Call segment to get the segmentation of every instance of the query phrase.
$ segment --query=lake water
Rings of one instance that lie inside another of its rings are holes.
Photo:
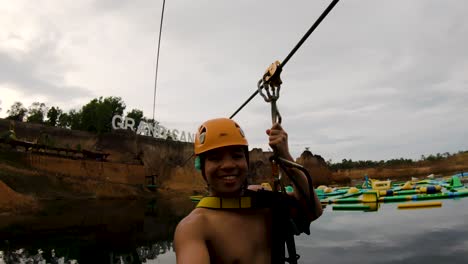
[[[54,202],[42,215],[16,218],[0,216],[0,263],[70,263],[175,263],[175,256],[172,246],[172,236],[176,225],[183,215],[177,214],[162,201],[144,202],[139,201],[127,202],[115,201],[95,202]],[[301,255],[300,263],[430,263],[467,263],[468,255],[468,198],[456,200],[442,200],[442,207],[422,209],[404,210],[397,209],[397,203],[381,204],[377,212],[346,211],[333,211],[331,205],[327,206],[323,215],[311,225],[311,236],[303,235],[296,238],[297,252]]]

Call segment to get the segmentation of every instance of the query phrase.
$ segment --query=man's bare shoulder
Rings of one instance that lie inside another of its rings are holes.
[[[195,241],[201,241],[206,239],[206,234],[207,218],[206,214],[202,208],[196,208],[188,215],[179,222],[176,228],[174,236],[175,244],[180,244],[190,240]]]
[[[176,229],[176,234],[179,233],[184,233],[188,231],[200,231],[204,230],[204,227],[206,227],[208,220],[208,213],[206,209],[202,208],[196,208],[188,215],[179,222]]]
[[[207,218],[203,211],[197,208],[179,222],[176,228],[174,236],[174,246],[177,258],[177,263],[209,263],[209,252],[205,241],[207,240]]]

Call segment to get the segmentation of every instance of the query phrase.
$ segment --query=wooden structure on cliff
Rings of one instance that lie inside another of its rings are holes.
[[[74,159],[83,159],[101,161],[106,161],[110,154],[102,152],[86,150],[77,150],[73,149],[56,147],[48,146],[43,144],[39,144],[32,142],[24,141],[12,138],[0,138],[0,143],[7,144],[16,149],[19,147],[23,147],[25,152],[29,151],[42,154],[73,158]]]

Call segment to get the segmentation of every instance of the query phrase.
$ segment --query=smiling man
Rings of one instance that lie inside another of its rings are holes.
[[[322,207],[313,189],[309,190],[307,180],[301,171],[294,169],[288,169],[287,173],[298,183],[305,193],[305,197],[294,192],[286,194],[276,195],[272,192],[264,190],[254,191],[260,188],[247,186],[248,164],[248,144],[242,129],[235,121],[225,118],[220,118],[207,121],[200,126],[195,138],[194,150],[196,157],[196,166],[201,172],[209,188],[210,197],[204,198],[191,213],[178,224],[174,237],[174,242],[177,260],[178,264],[191,263],[283,263],[287,260],[284,255],[284,236],[278,235],[284,233],[285,224],[278,219],[284,219],[275,209],[280,204],[286,204],[291,206],[280,212],[287,216],[291,216],[299,232],[307,233],[310,222],[318,218],[322,213]],[[278,123],[271,128],[267,130],[270,145],[279,157],[293,161],[288,148],[287,134]]]

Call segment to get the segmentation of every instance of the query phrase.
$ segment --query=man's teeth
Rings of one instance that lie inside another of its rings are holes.
[[[223,179],[232,180],[236,178],[235,176],[224,176]]]

